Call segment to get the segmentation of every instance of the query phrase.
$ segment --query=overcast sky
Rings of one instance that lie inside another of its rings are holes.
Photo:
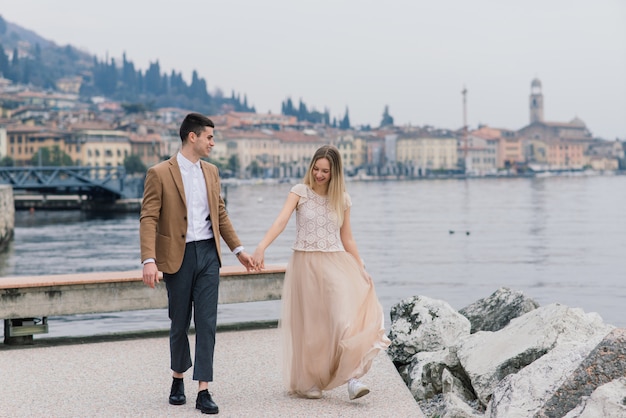
[[[229,96],[231,89],[245,95],[258,112],[280,112],[281,102],[288,97],[321,111],[328,107],[332,116],[341,118],[347,106],[352,124],[379,125],[386,104],[397,125],[425,125],[453,129],[463,126],[462,88],[467,87],[468,125],[472,128],[480,124],[517,130],[528,124],[530,84],[536,76],[543,84],[545,120],[565,123],[579,116],[596,137],[626,139],[626,0],[436,0],[264,0],[185,0],[167,1],[3,0],[0,11],[5,20],[32,30],[59,45],[70,44],[100,57],[121,57],[123,52],[142,70],[157,59],[163,71],[180,70],[188,82],[195,68],[213,92],[217,87]]]

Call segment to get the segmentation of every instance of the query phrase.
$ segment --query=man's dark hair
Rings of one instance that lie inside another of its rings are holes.
[[[212,120],[205,116],[201,114],[197,113],[189,113],[185,118],[181,124],[180,129],[180,135],[182,142],[185,142],[190,132],[194,132],[196,135],[200,135],[206,127],[214,128],[214,124]]]

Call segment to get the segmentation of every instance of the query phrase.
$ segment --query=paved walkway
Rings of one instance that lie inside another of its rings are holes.
[[[192,382],[190,371],[185,378],[187,405],[173,406],[168,404],[169,387],[171,383],[167,337],[156,337],[67,345],[39,346],[14,348],[0,347],[0,417],[198,417],[205,416],[195,409],[196,382]],[[220,409],[219,417],[408,417],[424,418],[421,411],[385,353],[378,354],[369,373],[362,379],[371,389],[371,394],[354,401],[349,401],[345,385],[324,393],[323,398],[318,400],[291,398],[282,386],[279,364],[279,329],[218,332],[215,359],[215,382],[209,387]]]

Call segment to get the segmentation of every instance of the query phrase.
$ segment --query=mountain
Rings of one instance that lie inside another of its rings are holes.
[[[0,75],[16,83],[27,84],[46,89],[57,90],[69,85],[80,88],[75,92],[86,98],[94,96],[102,96],[128,103],[137,104],[146,109],[157,107],[174,107],[193,108],[207,114],[218,114],[229,110],[240,111],[255,111],[254,107],[249,107],[246,95],[242,98],[233,92],[230,97],[224,97],[218,88],[213,95],[208,92],[207,83],[197,72],[193,71],[191,83],[184,81],[181,72],[173,70],[169,75],[161,71],[158,61],[151,63],[148,69],[144,71],[136,69],[133,62],[124,55],[121,61],[113,58],[101,62],[96,56],[69,45],[59,46],[31,30],[4,20],[0,15]],[[59,83],[69,78],[78,81],[74,83]]]
[[[192,108],[202,113],[215,115],[230,111],[255,112],[254,106],[248,105],[248,98],[232,92],[230,97],[225,97],[219,88],[214,88],[214,94],[208,93],[207,82],[197,72],[193,71],[191,83],[184,82],[181,72],[173,70],[170,74],[162,73],[158,60],[150,65],[146,71],[137,70],[132,61],[124,55],[121,59],[109,58],[105,61],[100,61],[96,56],[70,45],[60,46],[33,31],[11,22],[6,22],[0,14],[0,76],[17,83],[26,84],[46,89],[79,94],[86,100],[94,96],[104,96],[124,103],[126,109],[144,109],[149,110],[160,107]],[[288,97],[282,104],[282,114],[296,116],[298,120],[315,124],[338,125],[336,120],[331,123],[328,108],[322,112],[307,108],[301,98],[297,108]],[[340,124],[343,128],[350,127],[347,108],[346,114]]]
[[[55,43],[44,38],[32,31],[10,22],[6,22],[6,30],[4,34],[0,32],[0,40],[5,48],[9,48],[12,49],[17,46],[17,42],[21,40],[25,41],[32,45],[39,44],[43,48],[51,48],[56,47]]]

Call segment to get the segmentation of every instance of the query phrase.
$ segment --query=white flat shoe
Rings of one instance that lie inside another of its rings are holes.
[[[348,387],[349,399],[352,400],[359,398],[368,394],[370,391],[368,387],[357,379],[350,379],[348,383]]]
[[[303,397],[309,399],[318,399],[322,398],[322,391],[316,387],[312,387],[312,388],[302,394]]]

